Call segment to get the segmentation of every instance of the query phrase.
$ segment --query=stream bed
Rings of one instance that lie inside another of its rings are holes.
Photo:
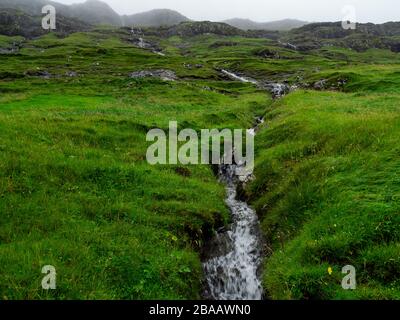
[[[237,199],[237,187],[240,182],[238,176],[236,176],[236,165],[220,165],[219,177],[226,185],[227,196],[226,201],[232,215],[232,223],[227,230],[220,230],[212,241],[210,247],[209,258],[203,265],[206,276],[206,289],[204,295],[207,299],[220,300],[262,300],[263,292],[259,277],[262,258],[262,244],[258,218],[255,211],[244,202]]]
[[[263,290],[260,278],[261,274],[261,266],[263,258],[263,244],[258,217],[255,211],[245,202],[237,199],[237,192],[238,186],[250,177],[239,178],[236,174],[239,165],[219,165],[219,179],[226,184],[226,203],[231,212],[232,222],[230,226],[219,230],[206,246],[203,263],[203,267],[205,275],[205,288],[203,293],[204,299],[215,300],[263,300]],[[222,74],[229,77],[233,80],[251,83],[270,92],[275,99],[280,98],[292,89],[287,84],[268,82],[261,83],[251,78],[241,76],[225,70],[221,70]],[[258,119],[258,125],[250,130],[255,136],[259,125],[264,120]]]

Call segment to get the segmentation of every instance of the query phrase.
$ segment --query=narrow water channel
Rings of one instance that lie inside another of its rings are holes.
[[[210,299],[219,300],[262,300],[263,292],[259,275],[259,271],[262,260],[262,245],[258,219],[255,211],[244,202],[237,200],[237,187],[240,182],[236,174],[236,165],[221,165],[219,172],[220,179],[226,184],[227,195],[226,202],[232,214],[232,223],[228,230],[218,233],[215,237],[213,246],[214,250],[211,254],[211,258],[203,264],[206,276],[207,286],[205,296]]]
[[[237,199],[237,186],[242,183],[236,173],[237,165],[220,165],[219,170],[219,179],[225,183],[227,192],[226,201],[232,216],[232,224],[226,229],[221,229],[210,242],[207,248],[206,259],[203,265],[206,279],[206,286],[204,294],[205,299],[222,300],[260,300],[264,297],[260,278],[262,258],[262,240],[258,217],[255,211],[246,203]],[[251,78],[240,76],[225,70],[220,70],[223,74],[235,80],[254,84],[269,91],[274,98],[280,98],[290,89],[287,85],[279,83],[261,83]],[[257,127],[250,130],[256,135]]]

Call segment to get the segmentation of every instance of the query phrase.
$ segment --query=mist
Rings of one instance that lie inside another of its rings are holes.
[[[322,21],[339,21],[343,20],[345,16],[342,11],[345,6],[354,6],[356,13],[356,22],[368,22],[381,23],[389,21],[399,21],[400,7],[397,0],[338,0],[334,1],[322,0],[281,0],[277,1],[265,0],[158,0],[135,1],[125,0],[102,0],[111,6],[114,10],[120,14],[131,14],[159,8],[164,8],[176,10],[193,20],[204,20],[219,21],[232,18],[246,18],[261,22],[278,20],[289,18],[298,19],[311,22]],[[65,4],[80,3],[85,1],[73,0],[55,0]]]

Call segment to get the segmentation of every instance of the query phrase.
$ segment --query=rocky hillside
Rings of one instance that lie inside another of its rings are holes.
[[[240,35],[245,36],[248,34],[241,30],[224,23],[219,23],[207,21],[197,22],[188,21],[190,22],[183,22],[177,25],[171,26],[169,27],[151,28],[146,29],[145,32],[148,35],[152,35],[162,37],[178,36],[185,37],[191,37],[199,35],[207,34],[211,34],[223,36],[233,36]]]
[[[53,1],[37,0],[0,0],[0,8],[13,9],[17,9],[23,11],[28,14],[33,15],[41,15],[41,10],[44,5],[52,5],[56,8],[58,12],[64,15],[67,13],[69,7],[65,5]]]
[[[15,9],[0,9],[0,34],[10,36],[22,36],[28,38],[33,38],[48,33],[48,31],[42,29],[41,22],[41,16],[37,15],[31,15]],[[57,28],[56,32],[60,35],[66,35],[75,32],[89,30],[91,26],[83,22],[76,19],[66,17],[59,14],[57,20]]]
[[[121,16],[117,13],[106,3],[96,0],[88,0],[83,3],[74,4],[69,6],[52,1],[42,0],[0,0],[0,8],[17,9],[22,11],[30,15],[36,16],[41,14],[41,10],[44,5],[51,4],[56,8],[58,13],[66,17],[78,19],[88,24],[98,25],[99,24],[107,24],[117,26],[138,26],[149,27],[170,26],[178,24],[185,21],[189,21],[188,18],[175,11],[166,9],[158,9],[136,14]]]
[[[65,17],[70,18],[78,19],[87,24],[109,24],[118,26],[122,25],[122,18],[107,4],[97,0],[88,0],[84,3],[69,5],[71,6],[64,5],[53,1],[41,0],[0,0],[0,8],[13,9],[20,10],[29,15],[33,16],[37,16],[41,15],[42,7],[49,4],[54,6],[56,9],[58,14]]]
[[[76,18],[88,23],[96,25],[97,24],[107,24],[119,26],[122,25],[122,20],[121,16],[117,13],[107,4],[103,2],[96,0],[88,0],[84,3],[71,5],[66,15]]]
[[[246,19],[235,18],[224,21],[226,23],[242,30],[267,30],[284,31],[288,31],[292,29],[301,27],[307,24],[307,22],[293,19],[286,19],[277,21],[261,23]]]
[[[309,35],[316,38],[323,39],[329,39],[342,38],[354,34],[365,34],[377,36],[400,36],[400,22],[390,22],[382,24],[378,24],[368,23],[364,24],[358,23],[355,30],[347,30],[343,29],[341,22],[325,22],[323,23],[314,23],[306,25],[295,30],[293,30],[293,34],[300,34]]]
[[[169,26],[176,25],[182,22],[191,21],[189,19],[178,12],[172,10],[164,9],[156,9],[150,11],[136,14],[132,15],[126,15],[122,17],[124,25],[129,26],[155,27],[164,26]]]
[[[293,30],[283,36],[281,40],[292,48],[296,48],[301,51],[304,51],[319,48],[324,45],[337,46],[349,48],[358,51],[364,51],[371,48],[388,49],[396,52],[400,52],[400,22],[391,22],[379,25],[370,23],[364,24],[357,24],[356,30],[344,30],[341,22],[328,23],[313,23]]]

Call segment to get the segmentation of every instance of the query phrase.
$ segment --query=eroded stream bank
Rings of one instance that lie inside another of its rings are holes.
[[[203,267],[205,275],[205,288],[203,295],[205,299],[220,300],[261,300],[263,296],[263,290],[260,278],[261,274],[261,266],[263,258],[263,244],[259,221],[256,213],[247,203],[237,199],[237,189],[242,182],[235,173],[239,165],[234,164],[230,165],[219,165],[219,179],[226,184],[227,197],[225,201],[231,212],[233,222],[226,228],[220,229],[210,241],[205,250]],[[254,84],[269,91],[274,98],[279,98],[291,90],[286,84],[276,83],[261,83],[251,78],[240,76],[225,70],[220,70],[223,74],[235,80]],[[256,134],[259,125],[263,120],[257,119],[258,125],[249,131]]]

